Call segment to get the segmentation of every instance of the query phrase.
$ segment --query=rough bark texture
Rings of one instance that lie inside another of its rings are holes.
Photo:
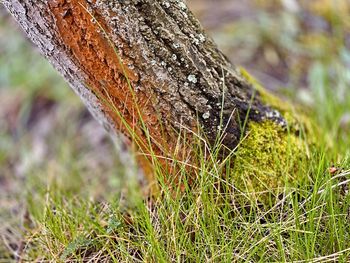
[[[156,154],[166,155],[174,153],[177,143],[177,133],[183,126],[196,131],[199,123],[210,143],[214,142],[219,132],[226,127],[223,144],[232,150],[237,144],[242,135],[240,125],[247,118],[256,122],[271,120],[281,126],[285,126],[286,122],[278,111],[265,105],[255,91],[217,48],[211,39],[205,33],[183,0],[5,0],[4,5],[20,24],[30,38],[79,95],[96,118],[111,132],[120,132],[131,139],[129,126],[140,140],[137,145],[145,151],[150,143]]]

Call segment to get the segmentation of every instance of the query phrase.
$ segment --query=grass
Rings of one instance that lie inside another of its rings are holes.
[[[177,190],[162,181],[169,176],[155,163],[161,194],[155,199],[145,200],[136,181],[137,168],[123,164],[113,150],[112,143],[92,144],[82,128],[82,106],[75,100],[68,99],[72,94],[59,82],[51,89],[58,92],[51,94],[45,93],[51,78],[56,79],[41,63],[33,61],[46,81],[30,82],[36,74],[21,70],[21,66],[28,58],[24,56],[15,58],[20,62],[12,67],[25,81],[19,81],[9,67],[1,67],[2,82],[11,87],[24,85],[29,88],[24,93],[19,121],[20,133],[19,139],[2,126],[0,144],[0,179],[13,186],[1,192],[0,220],[2,224],[0,228],[0,262],[20,260],[24,262],[79,262],[88,261],[101,262],[276,262],[348,262],[350,258],[350,196],[347,191],[350,178],[349,123],[345,120],[350,108],[350,95],[343,91],[350,87],[347,64],[349,59],[349,51],[341,41],[337,41],[338,54],[327,59],[319,54],[330,54],[321,49],[311,60],[307,77],[311,88],[304,92],[295,92],[294,99],[300,98],[308,103],[308,115],[318,123],[320,133],[318,141],[320,147],[311,149],[309,160],[301,160],[296,166],[307,167],[307,179],[300,185],[281,188],[278,196],[270,195],[269,202],[262,204],[256,201],[256,194],[238,188],[230,175],[252,169],[248,164],[239,165],[239,170],[232,170],[232,164],[237,156],[221,161],[214,148],[203,152],[203,142],[198,134],[194,147],[198,164],[194,171],[198,179],[195,185],[189,186],[186,180],[189,176],[185,165],[180,163],[175,172],[181,176],[185,194],[176,194]],[[60,118],[52,124],[54,128],[46,136],[45,143],[49,143],[50,148],[43,162],[36,162],[25,169],[25,173],[17,175],[11,163],[21,163],[33,155],[31,141],[42,126],[34,125],[34,132],[26,132],[30,109],[35,106],[37,96],[44,92],[45,96],[58,102],[57,111]],[[284,166],[274,172],[283,174]],[[10,56],[15,56],[18,46]],[[68,127],[66,119],[72,120]],[[339,29],[339,20],[334,27]],[[327,43],[320,48],[329,48]],[[302,53],[304,46],[297,49]],[[5,94],[11,92],[3,88]],[[101,159],[96,155],[105,155]],[[19,82],[12,83],[13,78]]]
[[[284,261],[297,262],[324,262],[328,261],[347,262],[350,256],[349,244],[350,239],[349,208],[350,197],[347,193],[347,185],[341,183],[349,178],[350,170],[345,169],[350,166],[350,160],[346,157],[337,166],[345,168],[336,173],[330,173],[329,169],[331,161],[322,149],[312,153],[312,158],[308,163],[311,180],[298,188],[285,188],[282,195],[267,205],[257,204],[254,195],[236,189],[228,176],[226,180],[222,175],[224,170],[232,166],[228,163],[221,164],[213,155],[211,160],[206,162],[202,161],[196,174],[198,178],[196,185],[188,186],[184,180],[186,194],[176,195],[172,189],[162,183],[163,174],[159,175],[162,193],[157,199],[146,201],[141,195],[136,182],[128,181],[124,188],[125,192],[117,194],[104,201],[90,200],[89,192],[90,182],[81,177],[80,173],[69,172],[69,184],[57,182],[63,178],[52,178],[52,181],[43,183],[41,175],[31,177],[33,181],[27,187],[32,190],[25,195],[29,217],[26,223],[21,256],[24,261],[47,260],[56,262],[63,261],[83,261],[83,260],[123,262],[153,261],[160,262],[182,261],[199,262],[207,261],[214,262],[279,262]],[[198,160],[204,160],[204,156],[199,153]],[[36,193],[33,197],[33,187]]]

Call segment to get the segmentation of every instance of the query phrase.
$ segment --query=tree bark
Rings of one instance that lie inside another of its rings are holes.
[[[111,133],[121,133],[130,141],[135,141],[140,151],[166,157],[173,156],[178,149],[178,134],[183,129],[195,131],[202,128],[209,143],[214,144],[219,134],[224,133],[222,144],[229,149],[235,149],[243,134],[242,124],[247,121],[261,122],[269,120],[282,127],[286,126],[287,122],[277,110],[263,103],[259,94],[217,48],[215,44],[203,30],[200,24],[182,0],[34,0],[3,0],[4,5],[18,22],[31,40],[38,46],[41,52],[62,75],[81,98],[97,120]]]

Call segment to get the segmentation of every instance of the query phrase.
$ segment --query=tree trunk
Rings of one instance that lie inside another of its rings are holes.
[[[178,133],[184,129],[196,132],[201,128],[210,144],[214,143],[219,135],[224,133],[222,144],[228,149],[234,149],[240,141],[246,123],[272,122],[283,129],[287,126],[287,122],[277,109],[266,104],[260,95],[218,49],[214,43],[203,30],[200,24],[182,0],[114,0],[4,0],[4,5],[19,23],[29,37],[39,48],[44,55],[64,77],[78,94],[95,117],[111,133],[122,133],[131,141],[136,142],[138,149],[147,154],[152,154],[168,157],[174,156],[174,152],[178,151]],[[188,155],[191,149],[186,149]]]

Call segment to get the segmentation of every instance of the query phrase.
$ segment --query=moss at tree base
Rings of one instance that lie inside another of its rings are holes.
[[[233,175],[234,185],[238,187],[242,191],[251,193],[261,201],[270,193],[277,195],[287,186],[293,187],[299,184],[309,176],[308,171],[309,147],[315,145],[313,124],[305,115],[301,114],[290,104],[270,93],[244,69],[240,68],[241,75],[257,90],[262,101],[267,105],[279,111],[287,122],[288,128],[283,127],[272,121],[255,122],[251,121],[248,126],[246,135],[242,140],[236,152],[236,158],[234,164]]]
[[[257,196],[266,196],[266,193],[278,194],[284,186],[293,186],[299,183],[308,176],[307,171],[306,163],[307,158],[308,146],[303,138],[287,131],[271,121],[267,121],[261,123],[251,122],[246,136],[242,141],[236,153],[236,157],[233,172],[234,184],[243,191],[251,193],[256,193]]]

